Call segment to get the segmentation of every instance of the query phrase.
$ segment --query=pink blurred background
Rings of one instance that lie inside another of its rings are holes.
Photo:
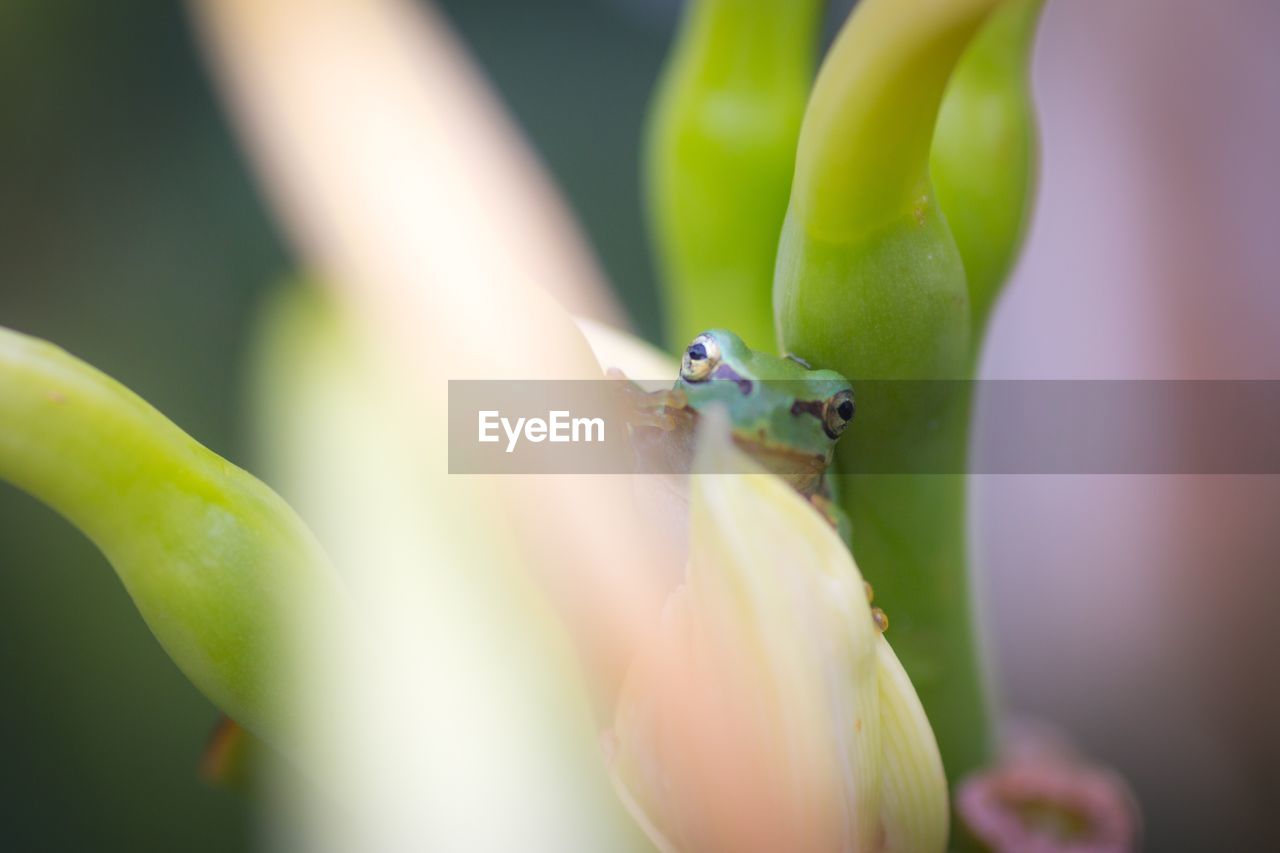
[[[982,367],[985,378],[1280,378],[1280,242],[1275,238],[1280,181],[1280,5],[1267,0],[1095,2],[1048,2],[1037,48],[1033,75],[1042,120],[1043,168],[1040,194],[1026,251],[995,318]],[[1280,839],[1273,808],[1280,802],[1280,625],[1280,479],[1273,477],[1010,476],[977,478],[973,484],[977,563],[1001,692],[1011,709],[1059,722],[1089,751],[1115,764],[1130,778],[1149,812],[1151,849],[1277,849]]]

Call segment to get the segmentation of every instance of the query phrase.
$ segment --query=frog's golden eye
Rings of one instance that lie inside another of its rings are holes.
[[[828,398],[825,403],[823,413],[824,428],[828,436],[834,439],[838,439],[855,415],[855,406],[852,390],[845,389]]]
[[[683,354],[681,368],[681,377],[685,380],[691,382],[701,382],[709,377],[721,359],[721,351],[718,343],[713,337],[707,334],[703,334],[696,337]]]

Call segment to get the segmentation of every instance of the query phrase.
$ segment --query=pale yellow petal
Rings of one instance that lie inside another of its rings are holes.
[[[617,779],[661,843],[680,849],[873,851],[879,831],[881,732],[875,632],[859,572],[837,535],[812,506],[778,478],[764,473],[731,444],[722,413],[707,415],[691,491],[691,556],[685,584],[670,600],[661,627],[637,660],[618,710],[612,739]]]
[[[607,324],[580,316],[576,322],[595,355],[602,371],[620,370],[626,377],[651,390],[670,387],[676,379],[679,367],[678,361],[654,346],[628,332]]]
[[[948,789],[937,742],[916,692],[891,646],[882,635],[877,642],[876,653],[879,686],[883,751],[881,783],[882,799],[883,853],[931,853],[945,849],[949,825]]]

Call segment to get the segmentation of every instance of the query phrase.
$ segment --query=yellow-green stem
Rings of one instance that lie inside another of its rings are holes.
[[[937,197],[956,240],[966,270],[974,341],[979,344],[995,303],[1021,247],[1033,195],[1036,160],[1036,134],[1030,75],[1031,49],[1044,0],[1014,0],[996,12],[967,49],[949,83],[938,119],[931,152],[931,171]]]
[[[288,614],[338,589],[323,557],[295,513],[264,484],[205,448],[121,384],[50,344],[0,327],[0,476],[53,508],[88,536],[109,560],[153,633],[184,674],[219,708],[264,737],[277,742],[287,741],[292,663],[288,658]]]
[[[957,380],[967,375],[972,341],[968,292],[962,258],[936,200],[929,179],[929,152],[938,110],[952,70],[1000,0],[862,0],[845,25],[819,73],[801,133],[791,199],[779,253],[774,295],[782,346],[816,365],[841,370],[858,387],[861,380]],[[949,778],[953,780],[988,761],[991,737],[983,673],[974,636],[966,566],[964,477],[953,474],[863,474],[865,459],[882,471],[963,471],[967,439],[967,400],[957,383],[883,385],[874,399],[860,400],[858,418],[838,448],[842,502],[852,521],[855,557],[891,619],[890,639],[918,691],[936,733]]]
[[[731,328],[756,349],[771,350],[775,345],[771,293],[775,255],[793,172],[796,142],[812,75],[822,0],[692,0],[685,13],[678,38],[656,94],[648,135],[645,169],[649,213],[667,311],[667,339],[673,347],[682,346],[707,327]]]

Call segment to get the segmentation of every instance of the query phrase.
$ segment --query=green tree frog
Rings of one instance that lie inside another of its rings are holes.
[[[764,469],[783,478],[830,522],[848,546],[852,527],[836,499],[833,480],[827,476],[836,444],[856,414],[852,385],[841,374],[830,370],[816,370],[796,356],[777,356],[753,350],[733,332],[717,329],[700,333],[683,352],[679,377],[671,389],[647,393],[635,388],[633,438],[641,469],[679,474],[689,472],[699,414],[718,404],[728,413],[733,441]],[[880,607],[872,607],[873,620],[880,632],[888,629],[888,617]],[[867,600],[874,601],[874,590],[866,583]]]
[[[672,389],[635,395],[633,438],[642,469],[676,473],[688,473],[699,414],[716,405],[726,410],[734,442],[766,470],[783,478],[818,509],[848,542],[850,525],[833,498],[831,478],[827,476],[837,442],[855,415],[853,388],[845,378],[832,370],[816,370],[794,356],[781,357],[753,350],[733,332],[717,329],[699,334],[684,351],[679,376]]]

